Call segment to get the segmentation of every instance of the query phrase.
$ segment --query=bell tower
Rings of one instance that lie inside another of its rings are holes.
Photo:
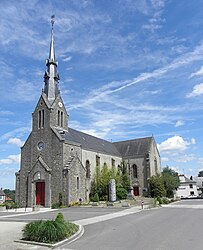
[[[35,109],[33,113],[33,131],[38,132],[47,128],[57,128],[65,130],[68,130],[68,115],[64,104],[60,94],[59,85],[59,76],[57,66],[58,68],[58,63],[56,59],[55,53],[54,40],[54,15],[51,18],[51,39],[48,59],[46,61],[46,69],[44,75],[44,85],[41,96]]]
[[[58,62],[56,60],[55,56],[54,39],[53,30],[54,20],[54,16],[52,16],[51,22],[52,26],[51,31],[51,39],[50,46],[49,57],[46,61],[46,66],[47,68],[44,75],[44,80],[45,84],[43,92],[45,93],[47,97],[50,104],[52,105],[57,96],[60,94],[59,88],[58,87],[59,75],[57,71]]]

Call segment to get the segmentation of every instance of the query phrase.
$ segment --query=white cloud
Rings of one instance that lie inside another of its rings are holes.
[[[8,142],[6,143],[11,144],[19,146],[17,147],[22,147],[24,143],[23,141],[22,141],[18,138],[9,138]]]
[[[176,122],[175,127],[179,127],[184,125],[184,121],[180,120],[179,120],[177,121]]]
[[[67,62],[71,60],[72,58],[73,57],[69,56],[67,57],[63,59],[61,59],[65,62]]]
[[[195,158],[195,156],[193,155],[187,155],[186,154],[179,156],[176,160],[177,162],[186,163],[194,160]]]
[[[196,144],[196,142],[195,138],[192,138],[191,140],[191,144]]]
[[[203,94],[203,83],[201,83],[196,85],[193,87],[193,88],[192,92],[186,95],[188,96],[185,97],[189,97],[187,98],[192,97],[198,96]]]
[[[203,158],[198,158],[198,163],[202,165],[203,165]],[[203,171],[203,169],[199,169],[199,171]]]
[[[164,162],[168,162],[169,160],[169,158],[167,157],[161,157],[161,161]]]
[[[6,158],[2,159],[0,159],[0,165],[4,165],[2,164],[9,165],[14,163],[18,163],[19,164],[20,163],[20,159],[21,155],[19,154],[17,155],[10,155]]]
[[[16,129],[15,129],[4,134],[0,136],[0,142],[1,140],[10,139],[8,138],[16,136],[19,137],[24,136],[26,134],[30,132],[31,128],[29,127],[21,127]]]
[[[10,111],[2,110],[0,110],[0,115],[3,115],[1,116],[6,115],[13,115],[14,113]]]
[[[195,76],[202,76],[203,74],[203,65],[198,71],[191,74],[189,78],[191,78]]]
[[[158,144],[158,146],[159,150],[163,152],[164,150],[164,152],[177,151],[183,151],[187,149],[189,145],[194,143],[195,141],[194,142],[193,138],[191,142],[185,140],[180,136],[174,136],[172,137],[171,137],[166,140],[160,144]]]
[[[107,128],[107,131],[103,130],[105,131],[100,131],[100,132],[94,129],[86,129],[84,130],[83,128],[82,132],[85,133],[86,133],[99,138],[105,138],[108,132],[109,132]]]

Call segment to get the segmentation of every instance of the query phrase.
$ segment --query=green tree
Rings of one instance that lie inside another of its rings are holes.
[[[180,183],[178,175],[178,173],[177,173],[173,170],[167,166],[168,167],[163,168],[162,173],[162,178],[163,182],[166,192],[166,196],[170,198],[171,197],[173,197],[173,191],[178,187]]]
[[[120,185],[125,189],[126,189],[128,193],[128,191],[130,187],[130,180],[128,171],[127,164],[123,161],[122,161],[120,166],[119,167],[118,171],[120,178]]]
[[[15,200],[15,190],[5,189],[3,190],[7,197],[11,198],[14,202]]]
[[[166,191],[164,185],[163,180],[161,175],[158,175],[150,177],[149,181],[150,189],[150,193],[151,197],[162,197],[166,195]]]
[[[119,199],[123,199],[127,197],[129,186],[130,188],[130,182],[129,177],[127,172],[127,168],[125,168],[123,164],[122,167],[122,172],[121,170],[114,167],[110,168],[105,164],[104,165],[101,169],[97,166],[95,171],[91,185],[91,191],[90,200],[94,200],[95,193],[96,194],[98,194],[100,200],[107,200],[108,196],[108,187],[110,179],[115,179],[116,183],[116,191],[118,196],[116,197]]]
[[[199,170],[198,177],[203,177],[203,170],[201,170],[200,172]]]

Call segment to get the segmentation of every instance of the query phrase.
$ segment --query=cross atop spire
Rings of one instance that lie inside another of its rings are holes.
[[[55,61],[55,54],[54,43],[53,28],[53,27],[55,20],[54,21],[55,15],[52,15],[51,18],[52,29],[51,30],[51,42],[50,47],[49,60]]]
[[[55,15],[52,15],[51,18],[52,30],[53,28],[53,27],[55,20],[54,21]]]
[[[57,71],[57,67],[58,63],[57,63],[55,55],[54,40],[53,27],[55,20],[54,21],[55,15],[52,15],[51,18],[51,26],[52,24],[51,33],[51,39],[50,46],[49,57],[46,61],[46,64],[47,68],[44,75],[44,80],[45,84],[44,88],[44,92],[47,96],[48,99],[49,101],[51,105],[59,94],[58,84],[59,78],[58,72]]]

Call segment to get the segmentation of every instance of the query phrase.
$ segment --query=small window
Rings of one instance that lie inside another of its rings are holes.
[[[45,119],[44,110],[42,110],[42,128],[44,128],[45,121],[43,120]]]
[[[63,127],[63,112],[61,112],[61,127]]]
[[[96,157],[96,166],[100,166],[100,158],[97,154]]]
[[[58,109],[58,116],[57,125],[60,126],[60,111]]]
[[[79,177],[77,177],[77,190],[79,190]]]
[[[41,121],[42,117],[41,110],[39,110],[38,115],[38,126],[39,130],[41,127]]]
[[[0,200],[3,200],[3,196],[0,196]]]
[[[157,160],[155,157],[154,161],[155,173],[157,173],[158,169]]]
[[[86,160],[86,178],[90,178],[90,164],[89,160]]]
[[[112,157],[112,161],[111,159],[112,163],[112,167],[115,167],[115,161]]]
[[[193,187],[193,184],[189,184],[189,186],[192,190]]]
[[[132,167],[132,172],[133,178],[138,178],[138,173],[137,166],[134,164]]]

